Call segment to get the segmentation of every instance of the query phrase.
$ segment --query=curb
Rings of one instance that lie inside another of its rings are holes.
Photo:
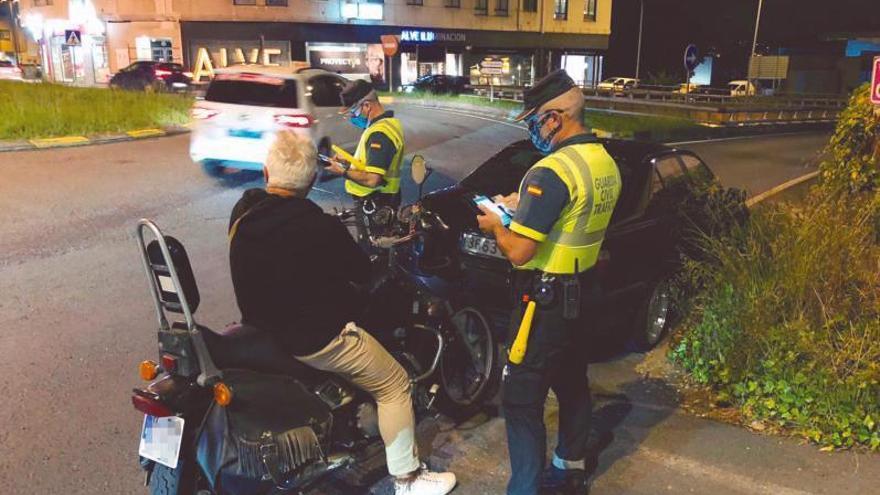
[[[172,126],[164,128],[153,128],[137,129],[117,134],[102,135],[89,137],[83,136],[68,136],[52,138],[46,138],[16,141],[0,141],[0,153],[6,152],[51,149],[84,146],[88,145],[105,144],[176,135],[191,132],[188,125]]]
[[[781,184],[748,199],[745,204],[749,209],[756,205],[793,187],[817,177],[821,173],[818,171],[814,171]]]

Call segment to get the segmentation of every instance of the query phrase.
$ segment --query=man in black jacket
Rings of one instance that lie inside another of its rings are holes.
[[[316,151],[309,138],[290,132],[281,132],[271,149],[264,167],[266,189],[248,189],[233,209],[229,230],[232,279],[243,322],[271,332],[292,356],[310,366],[340,375],[372,395],[377,402],[380,434],[385,444],[388,470],[395,478],[395,493],[411,495],[444,495],[453,489],[456,483],[454,474],[429,472],[418,459],[415,441],[415,425],[408,375],[398,362],[367,332],[354,323],[361,309],[353,284],[368,282],[370,275],[370,261],[339,220],[325,213],[307,197],[316,177]]]

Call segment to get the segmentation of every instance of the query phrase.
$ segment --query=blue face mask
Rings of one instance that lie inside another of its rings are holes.
[[[369,124],[369,119],[361,113],[360,108],[357,111],[350,114],[349,119],[350,123],[356,127],[362,129],[366,129]]]
[[[541,134],[541,130],[544,124],[550,116],[550,111],[540,115],[533,116],[526,120],[530,138],[532,143],[539,152],[546,155],[552,150],[552,140],[559,130],[559,126],[548,134],[545,138]]]

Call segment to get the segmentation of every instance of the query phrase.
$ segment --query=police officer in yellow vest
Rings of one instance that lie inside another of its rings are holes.
[[[586,493],[585,466],[592,410],[587,373],[586,354],[589,329],[596,318],[595,309],[598,287],[593,271],[622,184],[615,160],[583,125],[584,96],[565,71],[555,71],[524,93],[524,110],[517,119],[526,122],[532,142],[546,157],[537,162],[525,175],[518,192],[504,201],[517,209],[508,229],[498,216],[487,209],[477,219],[481,230],[494,235],[502,252],[514,265],[513,289],[515,299],[502,392],[512,472],[507,495],[534,495],[538,493]],[[546,433],[543,418],[544,405],[549,389],[553,389],[559,404],[559,438],[550,466],[545,470]]]
[[[359,217],[358,228],[361,245],[367,245],[366,238],[368,233],[364,228],[374,211],[384,207],[396,208],[400,203],[400,170],[404,152],[404,136],[401,124],[391,111],[386,111],[380,102],[374,89],[370,84],[362,80],[356,80],[347,86],[341,94],[343,109],[341,113],[347,117],[352,125],[364,129],[354,155],[354,161],[347,161],[336,155],[327,170],[345,177],[345,189],[355,199],[355,210]]]

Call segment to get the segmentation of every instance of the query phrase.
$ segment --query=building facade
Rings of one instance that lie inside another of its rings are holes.
[[[527,85],[551,69],[564,68],[581,84],[590,85],[601,79],[602,58],[609,42],[612,0],[373,0],[20,0],[21,23],[35,40],[39,42],[46,78],[67,83],[94,84],[105,83],[109,75],[138,59],[182,62],[204,81],[211,76],[214,69],[235,63],[308,64],[355,76],[369,74],[375,83],[398,85],[427,74],[468,75],[475,84]],[[396,36],[400,48],[392,58],[382,53],[380,37]]]

